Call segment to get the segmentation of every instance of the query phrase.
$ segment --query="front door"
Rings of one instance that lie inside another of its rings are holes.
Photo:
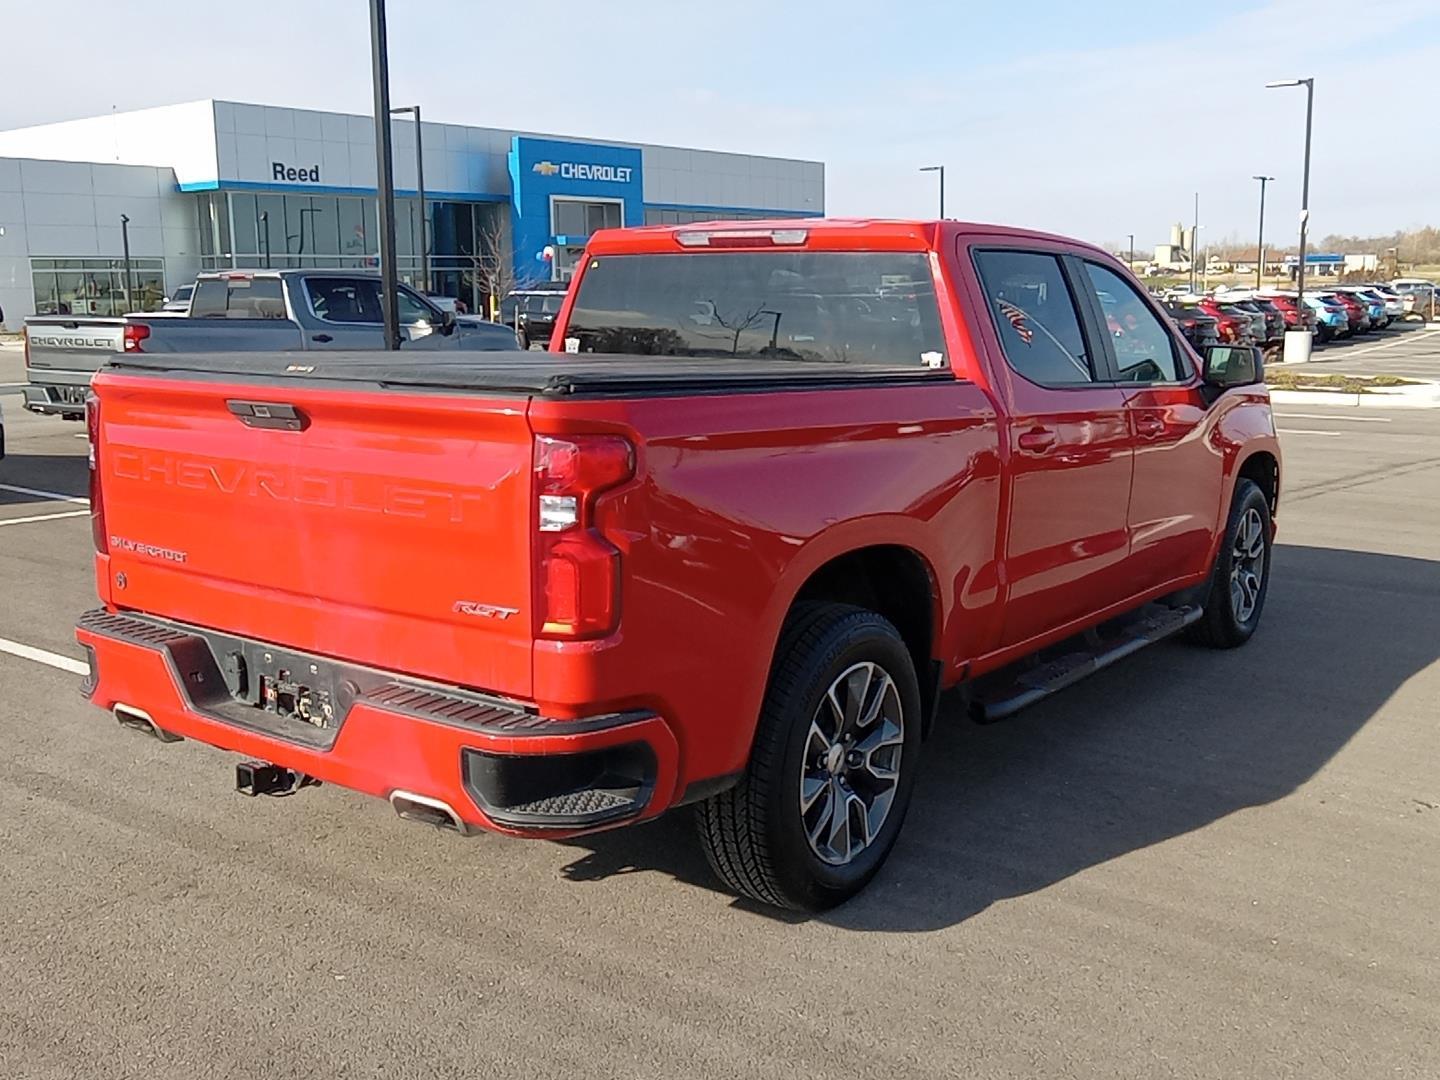
[[[1220,507],[1224,471],[1221,448],[1211,443],[1207,409],[1190,355],[1164,317],[1117,270],[1086,259],[1082,265],[1110,331],[1108,351],[1124,395],[1134,449],[1134,469],[1127,525],[1131,542],[1127,570],[1133,593],[1204,571]]]
[[[1096,330],[1087,328],[1077,298],[1084,283],[1072,280],[1076,265],[1057,251],[978,248],[972,253],[990,322],[981,332],[989,347],[997,391],[1007,396],[1011,492],[1005,560],[1008,596],[1001,646],[1015,645],[1089,615],[1125,597],[1124,564],[1127,551],[1127,514],[1133,459],[1124,390],[1101,381],[1109,374]]]

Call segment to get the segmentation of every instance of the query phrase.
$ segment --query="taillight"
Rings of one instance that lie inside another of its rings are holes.
[[[572,639],[600,637],[615,631],[619,618],[620,552],[594,527],[597,497],[632,478],[635,468],[634,448],[624,437],[606,435],[536,436],[534,445],[537,504],[537,601],[541,625],[540,636]]]
[[[123,330],[123,348],[125,352],[143,352],[142,342],[150,337],[151,331],[147,324],[127,322]]]
[[[93,544],[99,554],[108,554],[108,542],[104,517],[99,456],[100,416],[100,402],[93,393],[88,396],[85,404],[88,441],[88,491]]]

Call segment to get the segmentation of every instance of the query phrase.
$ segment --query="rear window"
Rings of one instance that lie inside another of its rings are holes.
[[[526,297],[525,310],[528,317],[541,317],[554,316],[560,311],[565,298],[562,292],[532,294]]]
[[[928,255],[921,253],[768,251],[603,256],[590,259],[579,285],[566,334],[584,352],[835,362],[871,367],[914,369],[943,366],[946,360]]]
[[[286,313],[281,281],[273,277],[229,278],[204,279],[196,283],[190,311],[191,317],[208,318],[265,319],[286,319]]]

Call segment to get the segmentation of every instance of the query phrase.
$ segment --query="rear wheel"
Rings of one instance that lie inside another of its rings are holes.
[[[1252,636],[1259,624],[1268,590],[1273,532],[1269,504],[1263,492],[1253,481],[1242,479],[1237,483],[1227,527],[1210,581],[1203,616],[1189,628],[1191,639],[1214,648],[1231,648],[1244,644]]]
[[[782,634],[748,766],[738,785],[700,804],[697,816],[701,840],[714,871],[734,890],[765,904],[814,912],[834,906],[859,892],[880,868],[894,844],[911,798],[920,742],[920,697],[913,662],[894,625],[873,612],[842,604],[806,604],[796,609]]]

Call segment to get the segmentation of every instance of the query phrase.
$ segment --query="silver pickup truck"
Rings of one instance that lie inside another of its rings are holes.
[[[119,318],[37,316],[26,319],[26,409],[81,420],[90,377],[112,353],[274,352],[384,348],[379,275],[344,270],[233,270],[199,275],[187,313],[134,314]],[[455,316],[402,285],[398,297],[403,349],[511,351],[519,347],[514,329],[476,317]]]

